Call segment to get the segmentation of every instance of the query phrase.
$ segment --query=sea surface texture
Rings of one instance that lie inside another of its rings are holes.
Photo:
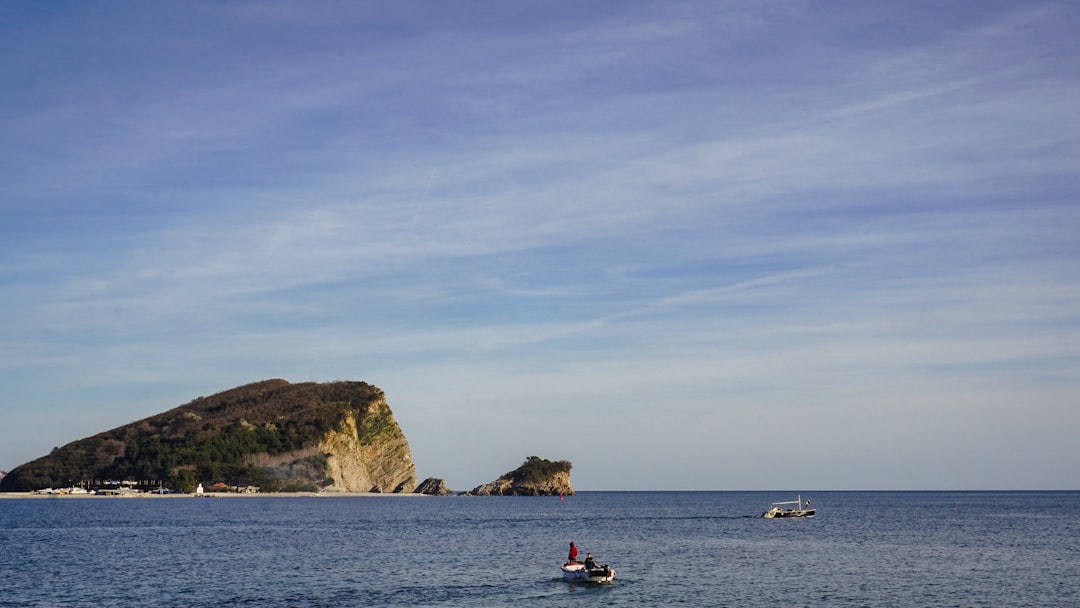
[[[819,513],[814,519],[767,520],[759,517],[771,501],[794,500],[796,492],[586,492],[567,498],[451,497],[341,497],[0,499],[0,607],[24,606],[331,607],[368,606],[563,606],[900,607],[1080,607],[1080,492],[803,492]],[[618,571],[613,584],[594,586],[564,582],[559,571],[570,541]]]

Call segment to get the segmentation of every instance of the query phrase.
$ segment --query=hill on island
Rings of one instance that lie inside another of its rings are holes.
[[[189,491],[197,485],[259,486],[265,491],[411,492],[416,485],[416,474],[407,442],[379,388],[363,382],[293,383],[278,379],[254,383],[195,400],[165,412],[55,448],[50,454],[15,468],[0,480],[0,491],[22,491],[100,483],[106,480],[131,480]]]

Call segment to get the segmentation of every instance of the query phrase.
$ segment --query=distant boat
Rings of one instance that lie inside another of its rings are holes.
[[[777,518],[814,517],[816,513],[816,509],[810,509],[810,499],[805,500],[805,508],[800,494],[795,501],[788,501],[771,503],[771,508],[762,515],[763,518]]]

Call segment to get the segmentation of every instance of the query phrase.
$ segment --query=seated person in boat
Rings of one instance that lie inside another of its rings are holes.
[[[597,565],[590,551],[587,555],[584,564],[585,568],[589,570],[597,569],[602,568]]]

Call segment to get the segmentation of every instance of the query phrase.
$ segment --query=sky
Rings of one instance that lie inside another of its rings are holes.
[[[0,469],[10,470],[59,446],[248,382],[362,380],[382,388],[411,448],[419,479],[440,476],[455,490],[470,489],[518,466],[530,455],[573,462],[572,483],[577,490],[679,490],[1080,489],[1080,36],[1080,8],[1074,2],[733,0],[717,2],[45,2],[0,2]]]

